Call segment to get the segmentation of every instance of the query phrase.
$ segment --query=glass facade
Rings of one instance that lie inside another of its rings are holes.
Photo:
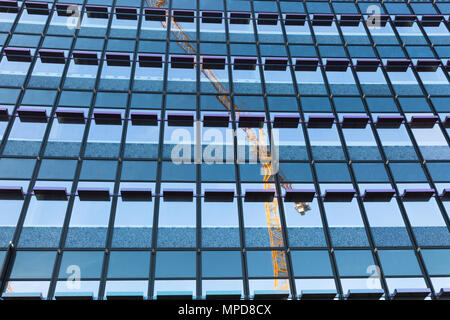
[[[450,289],[450,23],[450,3],[443,1],[339,1],[149,0],[78,0],[0,1],[0,290],[4,295],[38,293],[48,300],[66,294],[91,294],[96,299],[107,299],[108,295],[134,293],[151,299],[170,294],[202,299],[211,294],[231,292],[249,300],[264,292],[297,300],[312,292],[346,300],[359,292],[385,299],[400,297],[437,299]]]

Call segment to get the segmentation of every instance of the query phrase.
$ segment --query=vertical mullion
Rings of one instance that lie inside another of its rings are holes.
[[[202,225],[201,221],[202,215],[202,211],[201,204],[202,198],[198,196],[196,198],[196,265],[197,263],[196,272],[196,299],[199,300],[202,298],[202,254],[201,250],[202,246]],[[200,76],[201,78],[200,68],[202,68],[200,58],[200,51],[201,47],[200,40],[200,0],[195,1],[197,7],[195,11],[196,33],[196,58],[197,63],[195,65],[196,69],[196,119],[200,121]],[[200,139],[200,146],[196,145],[198,139],[195,139],[197,132],[194,120],[194,162],[196,169],[196,189],[195,193],[200,196],[201,192],[201,168],[203,161],[201,157],[201,164],[196,163],[195,155],[196,157],[197,148],[202,149],[201,137],[197,137]],[[197,125],[202,125],[198,121]]]

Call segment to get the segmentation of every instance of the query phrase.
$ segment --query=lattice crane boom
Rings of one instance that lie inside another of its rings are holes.
[[[275,197],[274,201],[265,203],[265,207],[266,217],[270,239],[270,245],[275,248],[283,246],[283,235],[278,210],[278,202]],[[283,251],[277,250],[272,250],[272,258],[275,281],[273,286],[277,289],[289,289],[289,284],[287,279],[277,279],[277,277],[284,277],[288,275],[285,255]],[[201,71],[210,82],[219,94],[216,96],[220,103],[231,113],[232,105],[227,95],[227,91],[210,69],[206,69],[202,67]],[[190,43],[191,39],[184,32],[178,23],[171,17],[171,31],[174,35],[179,46],[188,54],[197,54],[197,52]],[[267,155],[262,129],[260,129],[259,138],[253,130],[249,128],[243,128],[248,140],[253,146],[252,151],[256,156]],[[264,172],[264,176],[263,180],[265,189],[272,189],[274,184],[270,181],[273,175],[272,170],[271,160],[269,155],[262,164]],[[160,8],[167,4],[166,0],[150,0],[145,0],[149,7]],[[300,214],[304,214],[309,208],[307,204],[302,202],[297,202],[294,207]],[[282,187],[287,190],[292,189],[292,185],[282,181],[286,181],[285,176],[279,171],[279,175]],[[162,21],[163,28],[167,28],[167,21]],[[236,105],[234,110],[238,111],[239,109]],[[258,153],[258,150],[264,151]]]

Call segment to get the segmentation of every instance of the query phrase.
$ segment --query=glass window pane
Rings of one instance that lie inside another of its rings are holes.
[[[56,251],[18,251],[15,256],[14,263],[11,273],[10,278],[13,279],[27,279],[32,278],[43,279],[47,279],[51,278],[54,263],[56,256]]]
[[[311,277],[332,276],[333,274],[331,267],[330,259],[327,251],[292,251],[291,254],[294,272],[294,277]]]
[[[373,257],[369,250],[335,250],[335,256],[337,265],[340,276],[368,276],[369,272],[367,271],[369,267],[374,265]]]
[[[204,251],[202,254],[202,273],[203,277],[219,277],[223,278],[228,277],[242,277],[241,257],[241,253],[238,251]]]
[[[155,276],[158,278],[191,278],[195,277],[196,271],[196,253],[192,251],[161,251],[156,253],[156,271]],[[179,291],[182,289],[178,289],[175,291]]]
[[[102,269],[103,262],[104,252],[98,251],[65,251],[62,257],[60,269],[58,278],[62,279],[66,279],[73,275],[79,275],[79,278],[84,280],[87,279],[93,279],[100,278]]]
[[[403,275],[408,276],[412,276],[421,275],[420,267],[415,256],[414,251],[410,250],[379,250],[378,253],[382,265],[383,271],[386,276],[399,276]]]
[[[149,274],[150,258],[150,252],[146,252],[118,251],[112,251],[110,254],[108,272],[108,278],[148,278]]]
[[[432,275],[450,275],[450,249],[425,249],[421,252],[426,265],[428,272]]]
[[[272,252],[277,253],[284,257],[284,252],[280,251],[248,251],[247,255],[248,277],[273,277],[277,272],[279,277],[287,277],[287,271],[281,272],[280,273],[276,271],[276,268],[273,263],[274,262]]]

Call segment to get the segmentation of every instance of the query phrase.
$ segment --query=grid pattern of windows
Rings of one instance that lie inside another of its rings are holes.
[[[141,0],[44,1],[39,4],[25,1],[0,1],[0,292],[13,293],[39,292],[49,300],[61,293],[91,292],[99,300],[114,292],[140,292],[150,298],[169,292],[182,292],[200,299],[213,291],[235,291],[249,299],[262,290],[284,289],[293,300],[307,290],[327,290],[344,299],[353,290],[381,290],[387,300],[407,289],[417,292],[428,288],[431,300],[437,298],[442,288],[450,288],[450,74],[450,4],[444,1],[332,1],[170,0],[156,10]],[[252,163],[251,131],[266,145],[278,148],[279,168],[267,181],[259,163]],[[268,202],[250,200],[252,189],[269,195],[268,185],[274,194],[280,241],[275,242],[267,221]],[[298,210],[296,202],[288,201],[288,190],[312,191],[305,213]],[[223,197],[232,192],[231,200],[207,201],[208,190],[220,190]],[[274,256],[286,266],[275,272]],[[200,140],[202,159],[198,160],[195,144]]]

